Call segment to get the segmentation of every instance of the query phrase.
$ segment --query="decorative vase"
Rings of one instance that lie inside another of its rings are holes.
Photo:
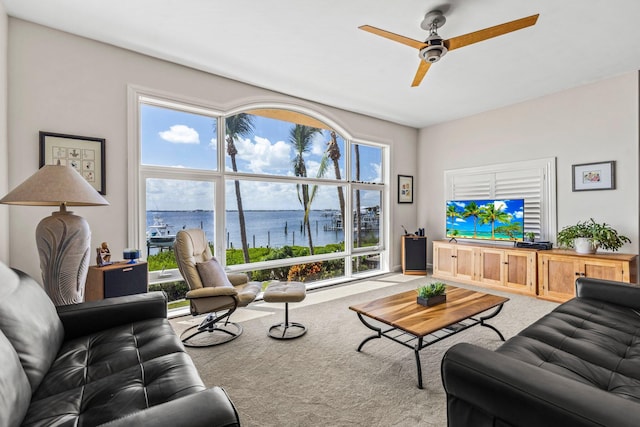
[[[446,302],[446,294],[442,294],[444,295],[439,295],[426,298],[423,298],[418,296],[417,299],[417,303],[421,305],[429,307],[430,306],[432,306]]]
[[[593,244],[592,240],[588,238],[574,238],[574,246],[576,253],[585,254],[593,254],[597,251],[597,246]]]

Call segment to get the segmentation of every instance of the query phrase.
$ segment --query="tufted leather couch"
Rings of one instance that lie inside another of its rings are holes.
[[[448,427],[467,426],[640,426],[640,287],[624,283],[584,278],[578,278],[576,282],[576,298],[569,300],[510,339],[494,352],[467,343],[455,344],[445,354],[441,366],[443,384],[447,394]]]
[[[66,306],[56,308],[39,285],[27,275],[0,263],[0,426],[98,426],[239,426],[239,418],[234,406],[223,389],[216,387],[206,389],[191,360],[167,320],[166,295],[160,291]]]

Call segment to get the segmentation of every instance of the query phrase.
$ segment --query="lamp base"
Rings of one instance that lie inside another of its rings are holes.
[[[44,288],[55,305],[67,305],[83,302],[86,278],[89,265],[91,232],[87,221],[83,218],[65,210],[66,211],[53,212],[52,216],[44,218],[38,225],[36,229],[36,241],[39,254]]]

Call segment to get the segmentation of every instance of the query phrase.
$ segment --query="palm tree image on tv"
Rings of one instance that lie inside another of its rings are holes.
[[[446,236],[458,238],[497,240],[522,240],[524,236],[524,199],[506,199],[504,200],[456,200],[448,201],[446,213],[447,223]]]
[[[476,238],[477,236],[477,226],[478,220],[483,213],[477,204],[473,201],[472,201],[466,205],[462,214],[463,218],[472,218],[474,226],[474,232],[473,237]]]

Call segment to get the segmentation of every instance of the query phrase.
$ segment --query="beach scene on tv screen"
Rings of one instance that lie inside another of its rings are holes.
[[[449,238],[501,240],[522,240],[524,233],[524,199],[508,199],[506,200],[455,200],[447,201],[447,207],[446,218],[447,222],[446,235]]]

